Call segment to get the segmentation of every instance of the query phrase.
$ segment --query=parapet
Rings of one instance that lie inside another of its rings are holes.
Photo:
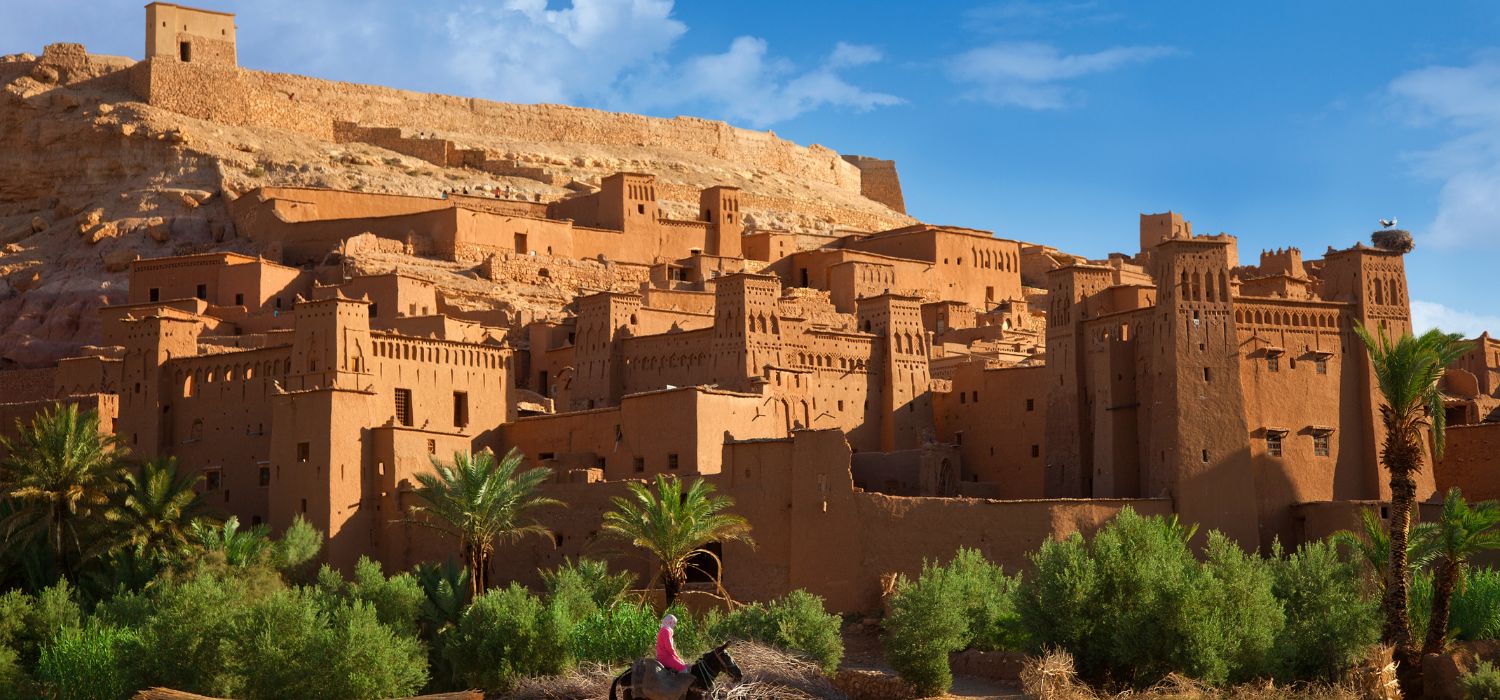
[[[855,155],[842,155],[843,160],[854,165],[859,169],[861,177],[861,195],[868,199],[881,203],[897,212],[905,214],[904,198],[894,161]]]

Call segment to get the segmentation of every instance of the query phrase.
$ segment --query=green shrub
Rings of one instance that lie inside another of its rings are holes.
[[[126,650],[134,639],[133,632],[109,626],[91,624],[87,626],[64,628],[42,648],[36,671],[37,678],[50,696],[59,700],[118,700],[128,697],[136,688],[122,664]]]
[[[34,599],[31,622],[31,636],[35,639],[46,641],[65,630],[76,629],[81,625],[82,613],[76,599],[76,590],[65,580],[59,580],[57,583],[40,591]]]
[[[164,582],[154,593],[151,603],[151,613],[140,627],[136,646],[129,655],[131,667],[145,685],[168,687],[183,691],[215,696],[234,696],[243,683],[236,670],[236,631],[252,600],[248,586],[242,579],[204,573],[177,581]]]
[[[653,655],[655,638],[659,625],[659,618],[651,608],[643,604],[621,601],[611,606],[597,610],[575,623],[569,632],[569,644],[573,657],[579,662],[590,662],[612,665],[621,664]]]
[[[959,548],[949,565],[952,584],[958,587],[959,599],[964,602],[971,640],[969,646],[986,651],[1022,649],[1025,636],[1020,627],[1015,600],[1021,577],[1005,576],[1003,568],[990,562],[977,549]]]
[[[416,638],[398,634],[379,622],[374,607],[358,601],[327,612],[311,592],[290,590],[274,594],[257,602],[236,624],[237,662],[244,686],[235,696],[253,700],[293,697],[314,697],[336,699],[378,698],[411,695],[423,686],[427,679],[425,651]]]
[[[270,557],[272,566],[282,573],[289,582],[300,583],[310,582],[314,572],[311,568],[312,563],[322,549],[324,537],[323,533],[311,525],[300,514],[295,516],[293,521],[283,534],[281,539],[270,545]]]
[[[35,686],[21,662],[19,653],[11,647],[0,645],[0,700],[23,700],[38,697],[39,691]]]
[[[1292,554],[1284,556],[1278,544],[1273,550],[1274,593],[1282,603],[1286,621],[1276,645],[1277,655],[1273,671],[1278,677],[1288,680],[1333,679],[1360,660],[1366,650],[1378,640],[1381,618],[1378,603],[1361,592],[1363,575],[1358,562],[1345,562],[1333,542],[1324,540],[1305,544]]]
[[[1285,620],[1273,593],[1270,565],[1239,550],[1233,543],[1215,533],[1210,535],[1205,563],[1197,560],[1187,544],[1193,532],[1171,519],[1140,516],[1127,507],[1089,542],[1080,537],[1046,543],[1031,557],[1037,573],[1021,583],[1016,609],[1034,651],[1060,647],[1073,655],[1083,676],[1098,680],[1106,677],[1141,687],[1176,672],[1214,684],[1261,674]]]
[[[929,563],[924,565],[923,573],[914,581],[898,580],[897,590],[890,602],[891,611],[884,621],[886,632],[884,642],[887,660],[903,678],[913,685],[922,696],[943,695],[952,684],[948,655],[965,647],[969,639],[967,608],[960,596],[961,588],[951,580],[951,572],[946,568]]]
[[[1480,661],[1473,672],[1463,677],[1462,682],[1465,700],[1500,700],[1500,670],[1488,662]]]
[[[574,621],[583,619],[598,610],[610,607],[622,599],[634,584],[635,576],[627,572],[611,574],[605,562],[580,557],[576,562],[566,561],[552,571],[541,571],[549,602],[560,606],[569,619]]]
[[[571,665],[567,648],[567,631],[560,615],[522,587],[513,583],[509,588],[490,590],[473,601],[462,615],[456,627],[446,639],[444,651],[460,681],[469,686],[492,691],[507,690],[519,677],[559,674]]]
[[[821,598],[799,589],[767,605],[758,603],[745,606],[722,617],[714,617],[708,626],[709,637],[716,640],[736,639],[754,641],[804,654],[812,659],[829,674],[835,671],[843,654],[843,648],[839,617],[826,612]]]
[[[1487,568],[1468,568],[1460,586],[1453,597],[1450,614],[1450,630],[1462,641],[1500,639],[1500,571]]]
[[[401,573],[387,578],[383,573],[380,565],[367,557],[361,557],[355,567],[353,580],[347,585],[347,594],[351,599],[364,602],[373,607],[380,622],[404,634],[415,635],[419,632],[426,595],[415,577],[408,573]]]

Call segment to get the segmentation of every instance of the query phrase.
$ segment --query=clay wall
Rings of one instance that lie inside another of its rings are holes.
[[[290,309],[299,296],[308,296],[312,280],[302,271],[251,257],[230,253],[134,261],[131,265],[128,304],[142,304],[199,298],[212,305],[224,307],[243,306],[252,314],[275,308]]]
[[[764,396],[717,391],[695,386],[627,395],[617,407],[521,418],[500,428],[495,448],[497,453],[516,448],[526,455],[530,465],[553,460],[570,468],[600,467],[608,480],[647,478],[655,474],[715,474],[721,470],[723,443],[728,439],[748,439],[784,436],[783,424],[764,405],[769,402]]]
[[[881,203],[897,212],[906,213],[903,194],[894,161],[854,155],[844,155],[843,159],[859,168],[861,176],[861,194],[867,198]]]
[[[850,473],[851,450],[837,431],[803,431],[788,439],[741,441],[724,446],[723,472],[706,478],[737,502],[731,511],[750,519],[757,548],[731,543],[724,547],[724,581],[731,595],[742,601],[768,600],[800,587],[825,598],[828,609],[839,612],[873,612],[880,609],[880,577],[890,573],[918,574],[924,559],[946,559],[960,546],[976,548],[1009,571],[1026,569],[1026,555],[1049,537],[1093,531],[1127,506],[1147,515],[1169,515],[1172,503],[1165,499],[1128,499],[1003,501],[963,498],[916,498],[867,493],[855,488]],[[613,507],[609,499],[626,493],[623,481],[548,485],[545,493],[568,504],[538,512],[538,519],[556,531],[561,545],[530,539],[511,547],[509,556],[497,557],[501,580],[513,578],[529,585],[540,584],[535,569],[580,556],[608,556],[613,564],[645,575],[648,571],[635,551],[599,536],[602,514]],[[934,532],[945,533],[941,545],[934,545]]]
[[[383,125],[391,128],[465,133],[507,141],[542,143],[587,143],[608,146],[674,150],[722,159],[748,170],[766,170],[858,193],[861,179],[858,168],[822,146],[802,147],[765,132],[742,130],[720,122],[684,117],[664,119],[553,105],[506,104],[468,98],[434,95],[291,75],[153,59],[137,64],[134,82],[139,97],[158,107],[227,125],[277,128],[333,142],[335,121]]]
[[[1457,487],[1461,489],[1465,498],[1471,503],[1483,500],[1500,499],[1500,482],[1495,477],[1495,456],[1500,453],[1500,423],[1483,423],[1474,425],[1448,426],[1446,434],[1444,457],[1435,463],[1433,468],[1437,494],[1446,494],[1450,488]]]
[[[0,387],[3,387],[3,395],[7,403],[22,403],[47,400],[55,396],[58,371],[56,367],[0,371]],[[0,427],[9,428],[8,424]]]
[[[935,431],[938,441],[956,445],[962,460],[961,481],[995,484],[995,498],[1016,499],[1045,497],[1045,462],[1044,443],[1048,374],[1045,367],[986,367],[984,361],[972,361],[958,366],[953,373],[950,392],[933,392]]]
[[[0,438],[13,439],[19,435],[18,426],[27,426],[41,413],[52,409],[56,406],[77,405],[80,412],[95,411],[99,416],[100,434],[111,433],[116,430],[119,414],[119,403],[117,395],[105,393],[89,393],[54,397],[42,399],[0,403]],[[0,460],[7,458],[10,453],[0,443]]]

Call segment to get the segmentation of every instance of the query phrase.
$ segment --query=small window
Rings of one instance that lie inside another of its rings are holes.
[[[1034,399],[1029,398],[1025,400],[1025,410],[1029,412],[1034,410]]]
[[[426,442],[427,452],[431,455],[436,453],[436,446],[435,439],[427,439]]]
[[[633,457],[633,471],[637,473],[641,473],[645,471],[645,460],[641,457]]]
[[[963,432],[958,430],[955,434],[955,444],[961,446],[963,443]]]
[[[1031,447],[1031,457],[1035,458],[1040,456],[1040,446],[1037,444],[1032,444]]]
[[[395,413],[398,424],[409,427],[413,425],[413,421],[411,399],[411,393],[410,389],[398,388],[394,390]]]
[[[160,300],[160,292],[159,288],[149,288],[149,302],[156,302]]]
[[[369,316],[372,318],[378,317],[378,304],[372,302],[369,306]]]
[[[236,293],[234,299],[234,304],[237,306],[244,306],[244,295],[241,293]]]
[[[1209,462],[1209,453],[1207,449],[1201,450],[1201,461],[1205,463]]]
[[[668,456],[668,469],[676,471],[679,467],[679,457],[677,453],[670,453]]]
[[[1206,382],[1211,383],[1211,368],[1207,367],[1203,367],[1202,370],[1203,376],[1203,380]]]
[[[516,233],[514,236],[514,249],[517,254],[528,254],[528,238],[527,234],[521,233]]]
[[[959,394],[960,403],[963,404],[967,403],[967,393],[960,391]]]
[[[260,487],[267,487],[270,485],[271,477],[270,467],[263,466],[259,468],[258,483]]]
[[[1325,457],[1330,456],[1330,434],[1326,432],[1321,432],[1314,435],[1314,452],[1315,456]]]
[[[205,488],[209,491],[216,491],[221,488],[222,472],[217,469],[205,470]]]
[[[282,300],[280,297],[276,297],[274,301],[274,305],[276,309],[282,309]]]
[[[206,300],[207,296],[206,285],[204,284],[198,284],[196,286],[195,297],[201,300]]]
[[[979,395],[977,389],[971,393],[971,398],[974,403],[979,403]]]
[[[305,463],[310,461],[310,442],[299,442],[297,445],[297,461],[300,463]]]
[[[1316,370],[1317,374],[1327,375],[1328,364],[1325,358],[1320,358],[1315,361]]]
[[[1270,456],[1279,457],[1283,454],[1282,434],[1269,434],[1266,438],[1266,443],[1267,451]]]
[[[462,428],[467,426],[469,422],[469,410],[467,392],[453,392],[453,409],[454,423],[455,427]]]
[[[300,501],[300,509],[301,513],[306,514],[308,510],[307,498],[301,498]]]
[[[1271,372],[1279,372],[1279,356],[1275,355],[1267,356],[1267,369]]]
[[[647,212],[644,204],[637,204],[638,213],[643,215]]]
[[[179,54],[181,62],[191,62],[192,58],[191,43],[184,41],[179,43]]]

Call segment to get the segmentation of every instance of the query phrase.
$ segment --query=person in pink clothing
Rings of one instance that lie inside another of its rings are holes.
[[[658,633],[656,643],[656,659],[665,667],[679,673],[688,671],[688,666],[680,657],[676,649],[673,635],[678,620],[673,614],[668,614],[662,619]]]

